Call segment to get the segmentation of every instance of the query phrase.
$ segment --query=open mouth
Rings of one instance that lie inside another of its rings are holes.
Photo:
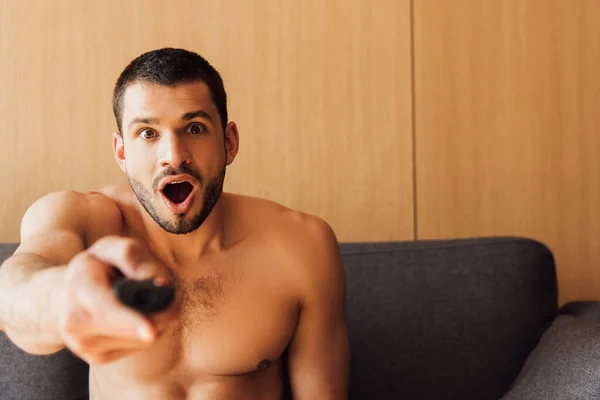
[[[179,204],[184,202],[188,197],[193,189],[193,185],[189,182],[184,181],[180,182],[169,183],[165,186],[162,191],[165,196],[172,202],[175,204]]]

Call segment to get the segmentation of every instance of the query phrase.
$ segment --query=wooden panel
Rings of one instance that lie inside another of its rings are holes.
[[[461,237],[484,235],[522,235],[541,240],[553,250],[557,258],[561,302],[576,299],[600,299],[600,135],[600,26],[597,22],[600,11],[600,2],[593,0],[511,0],[499,1],[457,0],[450,2],[419,0],[415,2],[415,78],[417,222],[418,238]]]
[[[45,192],[66,188],[87,190],[116,181],[126,182],[112,159],[110,134],[115,127],[110,106],[113,84],[124,65],[143,51],[164,46],[185,47],[203,54],[223,74],[230,101],[230,117],[240,125],[241,152],[228,174],[226,190],[266,197],[325,218],[333,225],[341,241],[411,239],[413,234],[413,203],[409,0],[381,0],[375,5],[367,0],[243,1],[143,0],[90,2],[75,0],[0,0],[0,136],[4,145],[0,177],[0,216],[2,223],[0,241],[18,240],[18,221],[29,204]]]

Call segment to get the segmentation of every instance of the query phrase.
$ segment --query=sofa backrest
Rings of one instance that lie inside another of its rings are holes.
[[[341,249],[346,270],[348,326],[352,352],[350,399],[499,399],[517,376],[525,360],[557,313],[557,287],[554,261],[550,250],[536,241],[519,238],[486,238],[481,239],[438,241],[342,244]],[[3,399],[87,399],[88,367],[66,350],[51,356],[33,356],[22,352],[0,332],[0,391]],[[15,244],[0,245],[0,262],[14,251]]]
[[[460,399],[495,400],[505,393],[518,374],[527,357],[557,314],[557,286],[554,259],[549,249],[536,241],[519,238],[483,238],[462,240],[359,244],[342,244],[347,277],[348,325],[352,351],[350,399]]]

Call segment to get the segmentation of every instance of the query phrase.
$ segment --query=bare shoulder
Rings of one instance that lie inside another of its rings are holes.
[[[346,287],[345,273],[337,237],[332,227],[323,219],[314,215],[294,210],[282,210],[279,221],[273,225],[271,232],[271,243],[275,243],[280,247],[283,261],[286,265],[287,271],[292,275],[297,286],[301,301],[305,306],[308,304],[317,305],[325,310],[342,311]]]
[[[77,253],[86,248],[91,237],[118,232],[120,228],[120,216],[111,199],[99,193],[85,193],[69,190],[62,190],[48,193],[35,200],[29,207],[22,218],[20,233],[20,243],[14,254],[34,254],[45,258],[57,264],[65,264]]]
[[[299,281],[314,287],[314,285],[327,284],[335,286],[343,285],[344,274],[339,245],[336,235],[332,227],[324,219],[314,215],[289,208],[272,201],[247,197],[238,200],[245,202],[245,207],[251,211],[252,217],[260,227],[260,235],[264,244],[268,245],[270,251],[281,255],[285,258],[284,262]]]
[[[323,219],[317,216],[299,211],[289,210],[283,217],[281,222],[275,227],[274,231],[289,256],[294,258],[289,261],[296,264],[310,279],[322,277],[333,278],[334,275],[339,277],[343,272],[339,244],[333,228]]]
[[[71,190],[59,190],[44,195],[32,203],[23,217],[21,225],[21,234],[22,240],[30,236],[49,231],[69,231],[84,237],[92,230],[96,229],[113,231],[117,229],[120,223],[120,211],[112,199],[101,192],[82,192]]]
[[[280,220],[274,225],[273,233],[283,240],[282,244],[290,251],[294,253],[298,252],[301,258],[315,258],[314,252],[332,252],[337,254],[339,251],[339,245],[333,228],[323,219],[315,215],[295,210],[287,209],[281,212]]]
[[[315,246],[328,248],[336,252],[339,250],[337,239],[331,226],[323,219],[317,216],[289,208],[273,201],[254,197],[228,194],[228,203],[236,204],[231,208],[236,210],[234,218],[236,225],[256,227],[262,234],[266,235],[266,240],[271,241],[271,239],[279,241],[279,245],[296,247],[299,251]]]

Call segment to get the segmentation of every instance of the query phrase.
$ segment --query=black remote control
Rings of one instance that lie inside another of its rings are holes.
[[[144,314],[148,314],[160,312],[168,307],[172,301],[174,296],[174,288],[171,286],[157,286],[152,279],[146,280],[135,280],[126,278],[122,273],[115,268],[115,277],[112,282],[112,287],[115,294],[122,303]]]

